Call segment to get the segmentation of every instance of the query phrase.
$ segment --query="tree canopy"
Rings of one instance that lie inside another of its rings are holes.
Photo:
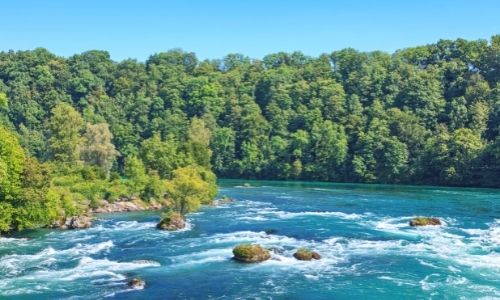
[[[219,60],[198,60],[195,54],[177,49],[155,54],[143,63],[130,59],[115,63],[107,52],[94,50],[66,58],[57,56],[44,49],[0,52],[0,202],[2,230],[9,226],[34,226],[41,221],[34,215],[15,214],[16,207],[64,207],[56,211],[74,212],[101,199],[110,199],[131,194],[149,199],[161,198],[169,192],[164,183],[179,180],[183,172],[190,172],[189,181],[197,178],[189,168],[211,170],[219,177],[269,179],[285,179],[500,187],[499,135],[500,131],[500,36],[496,35],[489,40],[441,40],[433,44],[403,49],[391,54],[378,51],[368,52],[346,49],[311,57],[298,52],[269,54],[262,59],[252,59],[240,54],[230,54]],[[32,187],[22,187],[22,181],[26,179],[46,194],[33,205],[24,194]],[[50,183],[37,180],[46,172],[52,175]]]

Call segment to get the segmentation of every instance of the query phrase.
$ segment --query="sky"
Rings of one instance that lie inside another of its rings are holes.
[[[350,47],[363,51],[381,50],[391,52],[402,48],[433,43],[441,39],[489,39],[492,35],[500,33],[500,0],[353,0],[337,1],[305,0],[301,1],[289,0],[135,0],[5,0],[0,3],[0,50],[26,50],[43,47],[58,55],[67,56],[93,49],[107,50],[115,61],[132,58],[144,61],[152,54],[175,48],[195,52],[200,59],[212,59],[221,58],[230,53],[241,53],[252,58],[261,58],[270,53],[299,51],[314,56]]]

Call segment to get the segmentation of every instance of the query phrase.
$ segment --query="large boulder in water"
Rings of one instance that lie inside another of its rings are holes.
[[[440,220],[440,219],[432,217],[417,217],[412,219],[411,219],[409,223],[410,226],[421,226],[436,225],[440,225],[442,224]]]
[[[65,223],[63,228],[72,229],[85,229],[91,227],[92,223],[92,217],[84,215],[82,216],[73,216],[69,218],[66,219]]]
[[[128,286],[133,289],[144,289],[145,285],[145,281],[144,281],[139,278],[133,278],[128,282]]]
[[[256,244],[240,244],[233,249],[234,259],[240,262],[248,263],[252,263],[261,262],[267,260],[271,257],[269,250],[266,249]]]
[[[166,214],[157,225],[157,228],[163,230],[173,231],[181,229],[183,229],[186,225],[184,218],[181,214],[172,212],[167,214]]]
[[[300,248],[302,249],[298,249],[293,255],[296,259],[300,260],[309,261],[313,259],[317,260],[321,259],[321,255],[318,253],[305,248]]]

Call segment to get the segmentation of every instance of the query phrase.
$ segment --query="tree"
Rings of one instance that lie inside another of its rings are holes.
[[[35,159],[29,157],[24,163],[22,178],[22,192],[12,203],[16,209],[13,215],[13,226],[18,230],[41,227],[45,225],[50,224],[58,218],[64,212],[61,212],[61,205],[59,196],[51,187],[51,178],[50,169],[47,165],[41,164]]]
[[[219,174],[226,175],[232,174],[234,166],[235,160],[235,131],[231,128],[223,127],[215,130],[211,143],[211,147],[213,150],[212,163],[214,171]]]
[[[172,200],[174,204],[174,210],[182,215],[195,210],[203,203],[209,203],[215,195],[216,190],[214,181],[210,180],[213,176],[207,171],[195,166],[187,166],[174,171],[172,179],[166,183],[166,188],[167,194]]]
[[[193,164],[211,168],[220,176],[248,178],[322,180],[397,183],[419,183],[494,186],[500,185],[481,173],[496,174],[494,148],[500,132],[500,113],[499,62],[500,36],[494,35],[489,41],[441,40],[432,44],[402,49],[392,54],[377,51],[367,52],[345,49],[311,58],[299,52],[270,54],[261,60],[253,60],[239,54],[231,54],[220,60],[198,61],[195,54],[176,49],[152,55],[145,63],[130,59],[115,63],[106,51],[92,50],[66,58],[57,56],[42,48],[30,51],[0,52],[0,124],[15,133],[26,155],[50,164],[54,170],[54,188],[65,195],[63,199],[92,197],[129,192],[121,184],[120,176],[126,173],[127,157],[137,157],[144,165],[144,174],[152,179],[141,183],[140,191],[134,190],[136,196],[158,195],[161,180],[172,178],[174,170]],[[456,132],[470,134],[462,129],[472,130],[474,145],[478,139],[484,147],[479,148],[471,161],[463,165],[455,161],[453,148],[465,147],[452,142]],[[90,131],[81,137],[83,122],[80,113],[87,124],[109,123],[109,130],[94,130],[94,135],[114,137],[91,142]],[[111,167],[113,180],[101,178]],[[111,142],[122,156],[115,156]],[[78,159],[82,159],[88,164],[81,166]]]
[[[191,121],[190,126],[188,130],[188,139],[187,148],[190,155],[194,162],[195,163],[201,166],[209,168],[210,166],[210,161],[212,154],[212,152],[209,147],[211,136],[212,135],[210,129],[208,128],[203,120],[195,117]]]
[[[109,129],[109,125],[105,123],[95,124],[89,124],[88,122],[84,136],[84,142],[81,153],[83,159],[86,163],[100,167],[105,173],[107,178],[109,177],[109,173],[116,158],[119,154],[112,142],[113,135],[111,133]]]
[[[172,172],[179,167],[184,165],[186,160],[185,155],[180,153],[179,148],[179,144],[173,136],[169,136],[166,140],[162,140],[159,134],[155,134],[150,138],[141,142],[140,157],[142,159],[147,170],[153,170],[157,171],[161,178],[169,178],[172,176]]]
[[[347,138],[344,131],[344,128],[328,120],[314,125],[311,134],[313,146],[313,150],[315,154],[314,163],[315,172],[320,179],[329,180],[337,177],[340,173],[340,168],[343,164],[347,155]]]
[[[0,125],[0,202],[6,202],[14,200],[20,192],[21,186],[22,173],[25,159],[25,154],[14,134]]]
[[[147,182],[147,178],[146,171],[145,167],[143,163],[138,157],[134,156],[128,156],[125,160],[124,174],[128,180],[128,184],[130,189],[132,193],[136,195],[140,195],[144,190],[146,186]]]
[[[50,153],[54,159],[63,162],[76,162],[79,158],[79,150],[82,140],[81,131],[83,124],[83,120],[79,113],[70,105],[66,103],[60,103],[51,110],[52,115],[49,121],[49,128],[50,132],[49,145]]]

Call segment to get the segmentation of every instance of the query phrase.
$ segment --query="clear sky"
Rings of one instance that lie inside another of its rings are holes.
[[[174,48],[195,52],[199,58],[220,58],[229,53],[241,53],[254,58],[261,58],[267,54],[282,51],[289,52],[299,50],[310,56],[350,47],[365,51],[380,50],[391,52],[400,48],[431,43],[443,38],[489,39],[492,35],[500,33],[500,0],[352,0],[335,1],[305,0],[301,1],[281,0],[134,0],[7,0],[0,3],[0,50],[23,50],[44,47],[59,55],[66,56],[92,49],[108,50],[114,60],[119,60],[130,57],[145,60],[151,54]]]

